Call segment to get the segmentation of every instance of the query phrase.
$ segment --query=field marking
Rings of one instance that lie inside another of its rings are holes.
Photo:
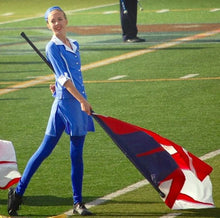
[[[168,42],[163,43],[152,46],[151,47],[140,50],[135,51],[126,53],[121,55],[105,59],[85,65],[81,66],[81,70],[84,71],[111,64],[117,62],[135,57],[149,53],[157,51],[162,49],[171,47],[187,42],[207,37],[215,35],[219,33],[220,33],[220,29],[215,29],[217,30],[209,31],[190,36],[186,37],[180,38],[175,39]],[[25,88],[39,84],[41,84],[47,81],[49,81],[53,80],[54,76],[53,74],[45,76],[42,76],[33,80],[22,82],[12,86],[10,86],[0,90],[0,95],[19,90],[20,89]]]
[[[84,83],[92,84],[95,83],[121,83],[138,82],[150,82],[167,81],[178,81],[189,80],[187,81],[194,80],[216,80],[220,79],[220,77],[202,77],[200,78],[190,78],[186,79],[178,78],[167,78],[151,79],[139,79],[123,80],[100,80],[84,81]]]
[[[195,77],[199,75],[200,74],[189,74],[187,75],[186,75],[182,77],[179,78],[181,79],[186,79]]]
[[[112,4],[107,4],[95,6],[86,8],[77,9],[66,11],[66,13],[74,13],[84,11],[95,9],[106,7],[117,5],[119,4],[117,3],[110,3]]]
[[[197,80],[219,80],[220,78],[220,77],[209,77],[191,78],[165,78],[147,79],[139,79],[121,80],[117,80],[123,77],[120,77],[119,75],[118,79],[116,75],[116,77],[109,78],[108,80],[90,80],[92,81],[85,80],[84,83],[87,84],[106,83],[122,83],[141,82],[154,82],[173,81],[182,81],[186,80],[190,81]],[[29,81],[26,81],[21,84],[20,82],[18,86],[17,84],[11,87],[11,91],[15,91],[20,89],[30,87],[25,84]],[[54,77],[52,76],[51,78],[49,75],[49,77],[43,80],[43,78],[41,83],[44,84],[49,84],[54,82]],[[13,84],[17,82],[15,82],[0,82],[0,85]],[[0,91],[0,96],[1,94],[1,89]],[[6,94],[4,93],[2,92],[2,94]],[[5,88],[8,89],[10,88]]]
[[[52,73],[51,75],[38,77],[37,79],[30,80],[22,82],[17,83],[14,85],[9,86],[6,88],[0,90],[0,95],[1,95],[12,92],[25,88],[27,88],[31,86],[33,86],[44,83],[50,81],[54,80],[54,76]]]
[[[109,80],[117,80],[128,76],[126,75],[117,75],[119,76],[115,76],[108,79]]]
[[[170,11],[169,9],[163,9],[156,11],[156,13],[166,13]]]
[[[3,81],[5,82],[0,81],[0,85],[13,84],[17,82],[14,81]]]
[[[15,13],[13,12],[8,12],[1,15],[2,16],[11,16]]]
[[[145,179],[136,183],[126,187],[122,189],[107,195],[97,199],[88,203],[86,203],[86,207],[89,208],[97,206],[106,202],[114,198],[119,197],[119,196],[135,190],[149,184],[149,182]],[[200,157],[200,159],[204,161],[205,160],[212,158],[218,155],[220,155],[220,149],[218,149],[218,150],[210,152]],[[177,216],[181,215],[181,213],[169,213],[169,214],[161,216],[160,218],[167,218],[171,217],[173,218]],[[65,212],[63,213],[68,216],[73,215],[73,209],[70,210]]]
[[[113,6],[119,4],[117,3],[113,3],[111,4],[107,4],[95,6],[91,7],[78,9],[72,10],[70,10],[66,11],[66,14],[70,14],[78,12],[90,10],[99,8]],[[5,24],[18,22],[23,21],[34,19],[40,18],[44,16],[44,14],[42,14],[39,17],[39,15],[37,16],[25,18],[18,19],[10,21],[0,22],[0,25]]]
[[[115,14],[120,12],[117,11],[105,11],[107,12],[102,12],[102,14]]]
[[[219,33],[220,33],[220,29],[215,29],[217,30],[209,31],[191,36],[180,38],[175,39],[168,42],[163,43],[152,46],[144,49],[126,53],[121,55],[110,58],[105,59],[100,61],[94,62],[90,64],[85,65],[82,67],[82,71],[98,67],[103,66],[117,62],[139,56],[145,54],[154,52],[158,50],[171,47],[187,42],[192,41],[203,38],[215,35]]]
[[[213,8],[215,9],[211,9],[210,12],[215,12],[220,11],[220,8]]]
[[[152,10],[145,10],[141,12],[144,13],[151,13],[153,12],[158,13],[173,12],[177,12],[200,11],[204,11],[215,12],[220,10],[220,8],[197,8],[191,9],[193,8],[189,8],[187,9],[170,9]],[[97,6],[86,8],[77,9],[66,11],[67,14],[69,14],[86,11],[99,8],[111,6],[118,5],[118,3],[113,3],[111,4],[99,5]],[[37,16],[25,18],[23,18],[7,21],[0,22],[0,25],[6,24],[13,23],[30,20],[40,18],[44,16],[44,14],[43,14]],[[10,16],[14,15],[14,12],[7,12],[9,13],[0,14],[0,16]],[[97,14],[105,14],[105,12],[94,12]],[[117,12],[115,10],[114,13],[116,13]],[[117,11],[118,14],[120,12],[118,11]],[[89,13],[87,12],[86,12],[87,14]]]

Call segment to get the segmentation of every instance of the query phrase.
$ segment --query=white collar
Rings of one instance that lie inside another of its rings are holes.
[[[52,41],[57,45],[64,45],[64,46],[66,50],[71,52],[76,53],[77,49],[77,47],[74,43],[73,44],[74,40],[72,40],[68,38],[67,38],[69,41],[71,45],[72,49],[63,43],[59,38],[54,35],[53,36],[51,40]]]

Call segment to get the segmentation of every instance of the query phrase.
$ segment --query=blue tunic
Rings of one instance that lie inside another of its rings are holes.
[[[69,39],[72,49],[67,46],[60,40],[54,35],[51,40],[46,47],[46,53],[48,61],[52,64],[55,72],[56,87],[56,91],[54,94],[55,99],[52,107],[46,131],[46,135],[56,136],[57,132],[61,131],[62,125],[58,124],[60,120],[64,123],[66,132],[72,136],[79,136],[86,135],[88,131],[94,131],[94,124],[91,116],[87,115],[84,111],[81,110],[81,106],[77,99],[74,98],[65,87],[64,85],[67,80],[71,79],[71,80],[78,91],[87,99],[84,86],[83,81],[81,70],[81,62],[80,58],[79,45],[77,41]]]

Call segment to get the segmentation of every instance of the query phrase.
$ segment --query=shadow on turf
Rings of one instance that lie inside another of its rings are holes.
[[[65,197],[60,197],[49,195],[44,195],[40,196],[24,196],[23,199],[23,204],[29,206],[68,206],[72,207],[73,198],[72,197],[68,197],[64,198]],[[94,197],[84,197],[86,201],[87,202],[88,202],[94,199]],[[7,204],[7,200],[0,200],[0,204]]]
[[[72,197],[68,197],[66,198],[54,196],[44,195],[46,196],[24,196],[23,199],[23,205],[32,206],[68,206],[68,205],[72,206],[72,201],[73,201]],[[7,205],[7,199],[0,199],[0,205]]]
[[[166,214],[181,214],[177,217],[185,216],[183,217],[210,217],[215,218],[219,217],[220,212],[220,208],[199,209],[173,210],[162,210],[164,209],[162,208],[166,206],[161,202],[153,201],[149,202],[143,201],[131,201],[133,200],[117,201],[111,200],[107,202],[105,203],[107,204],[103,204],[104,208],[103,209],[101,204],[101,208],[98,207],[93,211],[96,216],[94,217],[160,217],[165,215]],[[154,210],[152,210],[151,205],[151,204],[155,206],[157,203],[157,208],[161,203],[161,207],[162,206],[160,211]],[[109,207],[105,205],[109,205],[110,209],[107,211],[105,207]],[[149,210],[146,208],[150,208]]]
[[[12,101],[17,100],[18,101],[19,99],[19,101],[23,100],[21,101],[26,100],[30,99],[28,98],[0,98],[0,101],[10,101],[14,100]]]
[[[0,62],[0,64],[11,65],[29,65],[38,64],[36,65],[41,64],[44,62],[40,61],[24,61],[26,62],[22,61],[8,61],[4,62]]]
[[[217,218],[217,217],[219,218],[220,216],[220,208],[213,208],[209,209],[198,209],[186,210],[182,211],[183,215],[189,217],[208,217]]]
[[[25,205],[32,206],[63,206],[68,205],[72,206],[73,199],[71,198],[73,197],[62,198],[64,197],[60,197],[54,196],[47,195],[43,196],[24,196],[23,200],[23,204]]]
[[[167,214],[162,211],[160,212],[154,212],[150,211],[148,212],[142,211],[144,212],[138,211],[124,211],[123,208],[121,212],[117,211],[103,212],[95,212],[95,217],[161,217]],[[177,211],[170,211],[169,214],[174,214],[174,216],[175,217],[180,217],[182,216],[190,218],[191,217],[200,217],[219,218],[220,216],[219,217],[220,212],[220,208],[215,208],[211,209],[203,209],[193,210],[189,210]],[[176,216],[175,216],[176,213],[180,213],[182,215]],[[170,217],[173,215],[169,216]]]

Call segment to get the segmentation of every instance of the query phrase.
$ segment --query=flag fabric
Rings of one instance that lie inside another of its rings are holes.
[[[12,142],[3,140],[0,140],[0,189],[7,189],[18,182],[20,180],[21,174],[19,173],[17,165],[15,151]]]
[[[214,207],[212,196],[212,185],[209,176],[213,168],[180,146],[169,140],[151,131],[114,118],[92,113],[94,118],[106,132],[120,149],[151,184],[156,189],[167,206],[172,209],[205,208],[210,208]]]

